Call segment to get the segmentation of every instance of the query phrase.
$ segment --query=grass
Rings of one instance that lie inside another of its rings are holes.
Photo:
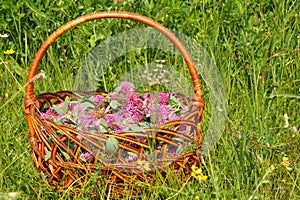
[[[116,5],[113,1],[56,1],[4,0],[0,7],[0,34],[9,33],[9,38],[0,38],[0,131],[0,199],[8,199],[12,192],[20,192],[18,198],[23,199],[88,199],[93,197],[86,190],[74,197],[67,192],[59,193],[45,186],[44,181],[34,169],[31,159],[31,150],[28,139],[28,129],[23,108],[27,72],[36,51],[49,34],[61,25],[74,18],[91,12],[113,10],[132,11],[149,17],[163,24],[170,29],[189,36],[206,49],[215,62],[221,73],[225,87],[227,114],[222,137],[215,147],[205,156],[204,173],[210,177],[203,184],[193,180],[183,185],[174,179],[169,186],[158,180],[157,185],[149,187],[143,195],[143,199],[197,199],[197,195],[201,199],[300,199],[300,162],[299,158],[300,142],[300,119],[299,115],[300,105],[299,99],[300,89],[300,30],[299,26],[300,6],[297,0],[272,1],[266,0],[261,2],[236,0],[218,1],[214,0],[182,1],[171,1],[163,0],[158,3],[151,0],[133,1],[125,0]],[[119,33],[126,30],[145,26],[134,22],[114,20],[102,20],[85,24],[63,35],[48,51],[40,66],[47,73],[47,78],[36,83],[35,94],[66,89],[71,90],[74,84],[74,77],[86,55],[97,45],[111,35]],[[141,65],[146,59],[166,59],[170,65],[176,63],[180,66],[184,66],[181,60],[173,55],[158,53],[156,58],[155,51],[147,50],[140,52],[131,52],[115,62],[110,68],[105,79],[107,91],[111,88],[118,77],[131,66]],[[283,163],[283,157],[289,157],[291,171]],[[208,109],[210,111],[209,91],[205,89]],[[10,48],[16,52],[10,56],[3,53]],[[204,117],[203,126],[207,127],[210,118]],[[285,112],[290,119],[287,127],[284,117]],[[98,195],[104,194],[103,189],[98,188]],[[130,189],[126,198],[130,199]],[[98,187],[92,184],[89,188]],[[188,74],[183,69],[182,73]]]

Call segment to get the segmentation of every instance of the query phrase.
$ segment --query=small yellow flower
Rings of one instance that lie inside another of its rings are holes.
[[[203,176],[202,169],[197,167],[195,163],[193,166],[192,164],[191,170],[192,168],[192,172],[191,174],[194,178],[200,182],[204,181],[209,177],[204,175]]]
[[[290,166],[290,162],[288,157],[285,156],[282,158],[283,162],[282,160],[282,165],[289,171],[293,170],[292,169]]]
[[[200,200],[200,197],[199,196],[195,196],[194,200]]]
[[[6,93],[4,94],[5,98],[8,98],[9,97],[8,93]]]
[[[284,156],[283,158],[283,162],[289,161],[289,158]]]
[[[16,52],[12,49],[4,51],[4,54],[9,55],[11,55],[15,53]]]

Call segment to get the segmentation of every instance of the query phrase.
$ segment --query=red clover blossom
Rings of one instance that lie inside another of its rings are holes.
[[[91,101],[84,104],[82,100],[68,102],[67,112],[63,102],[57,105],[57,106],[66,113],[59,112],[51,107],[44,112],[41,112],[41,117],[65,124],[66,125],[76,126],[78,130],[82,130],[101,133],[106,132],[120,133],[121,132],[131,130],[127,127],[138,126],[144,123],[157,126],[173,120],[180,120],[184,114],[186,114],[188,110],[187,106],[181,106],[182,110],[178,109],[180,106],[173,102],[171,103],[173,97],[176,97],[174,92],[165,93],[161,92],[156,92],[153,94],[145,93],[141,96],[135,92],[133,84],[129,82],[122,82],[115,92],[111,92],[104,96],[100,95],[90,96],[88,100]],[[85,162],[92,162],[93,156],[87,152],[82,152],[80,155],[80,159]],[[126,159],[129,163],[137,160],[137,156],[127,154]],[[176,148],[170,147],[168,151],[171,155],[176,155]],[[144,137],[138,137],[137,140],[142,140]],[[79,136],[75,137],[79,140],[83,139]],[[181,126],[180,130],[184,130],[186,128]],[[157,148],[158,150],[162,147],[158,144]],[[130,145],[134,147],[136,146],[133,142]]]

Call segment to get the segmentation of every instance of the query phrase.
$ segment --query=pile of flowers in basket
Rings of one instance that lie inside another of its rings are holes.
[[[107,93],[101,95],[83,96],[78,100],[74,101],[67,97],[64,102],[50,107],[41,113],[41,116],[45,119],[51,120],[58,124],[75,128],[76,130],[88,133],[103,134],[103,133],[116,134],[124,132],[143,132],[145,127],[157,127],[170,121],[181,120],[182,118],[189,110],[188,105],[183,104],[175,93],[171,92],[148,92],[141,94],[135,91],[134,85],[129,82],[121,82],[120,86],[113,92]],[[115,138],[110,138],[105,145],[111,149],[107,149],[112,152],[118,149],[118,142]],[[85,162],[90,162],[93,160],[95,155],[93,155],[88,152],[82,151],[80,159]],[[182,153],[182,146],[178,145],[176,148],[172,147],[168,148],[168,154],[175,156]],[[137,156],[131,152],[127,152],[123,156],[127,162],[130,162],[138,160]],[[155,149],[158,150],[161,148],[161,144],[156,144]],[[135,138],[138,140],[144,139],[147,135]],[[75,137],[80,141],[82,139],[79,135]],[[180,129],[184,130],[184,126],[179,128]],[[136,144],[132,144],[133,148]]]

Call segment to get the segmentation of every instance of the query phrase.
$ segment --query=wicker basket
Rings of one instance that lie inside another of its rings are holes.
[[[105,18],[121,18],[138,21],[156,29],[165,35],[176,47],[184,58],[190,72],[193,81],[194,93],[193,99],[188,99],[182,95],[182,101],[189,105],[190,111],[182,120],[169,122],[159,127],[157,134],[150,136],[155,140],[162,142],[166,145],[177,145],[172,143],[172,137],[179,137],[184,140],[193,144],[198,149],[184,154],[173,160],[166,155],[162,155],[157,161],[157,169],[164,177],[166,174],[166,166],[158,164],[168,162],[172,163],[167,167],[171,167],[178,175],[183,174],[185,178],[189,177],[192,171],[191,166],[195,164],[201,165],[200,152],[202,141],[202,137],[200,127],[204,106],[202,87],[196,69],[190,56],[186,49],[176,36],[169,30],[160,24],[146,17],[127,12],[100,12],[79,17],[62,26],[48,37],[36,54],[27,77],[28,84],[26,88],[25,105],[25,110],[30,133],[29,138],[32,149],[32,159],[37,170],[44,173],[48,179],[48,183],[58,189],[65,189],[72,185],[80,185],[82,181],[81,177],[90,174],[96,170],[96,163],[101,164],[100,173],[105,176],[110,190],[113,188],[115,194],[122,194],[123,190],[123,184],[129,184],[136,180],[143,181],[149,184],[154,183],[153,176],[156,172],[150,171],[146,173],[140,170],[137,166],[119,159],[116,164],[108,163],[100,159],[95,159],[90,163],[82,162],[79,157],[80,150],[92,153],[90,147],[76,138],[79,135],[90,143],[94,142],[97,147],[101,149],[95,141],[105,141],[111,137],[116,138],[119,143],[119,154],[124,150],[137,154],[139,158],[144,159],[144,150],[150,147],[146,140],[140,141],[135,139],[140,132],[124,132],[116,134],[100,133],[102,134],[94,134],[84,133],[62,125],[57,124],[50,120],[43,119],[39,113],[53,105],[64,102],[67,96],[75,100],[79,98],[78,93],[67,91],[62,91],[54,93],[44,93],[34,97],[34,81],[32,81],[36,76],[38,66],[42,58],[49,47],[56,39],[69,30],[78,25],[88,21]],[[177,130],[180,125],[184,125],[189,127],[189,134],[182,136]],[[63,149],[69,156],[68,160],[61,156],[60,149]],[[66,141],[73,143],[73,148],[69,148],[66,144]],[[152,132],[150,126],[144,132]],[[128,144],[128,142],[135,143],[134,148]],[[79,95],[90,95],[91,93],[86,92]],[[51,153],[51,157],[46,159],[46,155]],[[106,94],[103,92],[94,92],[95,93]]]

